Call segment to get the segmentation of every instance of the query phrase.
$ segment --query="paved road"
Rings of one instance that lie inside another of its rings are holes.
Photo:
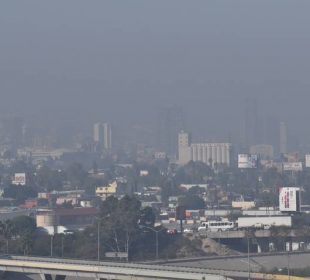
[[[271,256],[260,256],[250,257],[251,271],[257,272],[264,268],[268,270],[272,269],[276,267],[281,268],[287,267],[289,262],[290,268],[302,268],[310,266],[310,253],[304,253],[300,254],[281,255]],[[241,258],[234,258],[201,260],[197,261],[192,261],[176,263],[170,262],[169,265],[204,268],[220,269],[231,270],[240,270],[247,271],[248,267],[248,260],[246,256]]]
[[[13,272],[8,274],[3,278],[6,280],[41,280],[40,276],[36,274],[31,274],[27,275],[18,273],[13,273]],[[73,277],[67,277],[66,280],[95,280],[93,279],[89,278],[85,278],[77,277],[79,278]]]
[[[250,258],[251,267],[251,271],[257,272],[264,268],[268,270],[272,269],[275,267],[279,268],[283,268],[287,267],[289,262],[290,268],[301,268],[305,267],[310,266],[310,253],[302,253],[300,254],[281,255],[271,256],[256,256]],[[241,258],[212,259],[206,260],[191,261],[176,263],[170,262],[169,265],[170,266],[195,267],[202,268],[223,269],[228,270],[240,270],[247,271],[248,267],[248,261],[246,256]],[[37,275],[25,275],[14,273],[9,273],[4,279],[11,280],[41,280]],[[70,277],[65,280],[88,280],[88,278],[82,278]]]

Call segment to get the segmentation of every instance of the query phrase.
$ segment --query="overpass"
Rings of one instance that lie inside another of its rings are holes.
[[[99,280],[103,279],[118,280],[126,280],[133,279],[137,280],[158,279],[169,280],[169,279],[192,280],[222,280],[226,279],[230,276],[247,278],[248,274],[244,272],[217,270],[212,270],[197,268],[180,267],[174,266],[125,263],[103,262],[76,260],[32,257],[25,257],[4,255],[0,257],[0,270],[4,272],[15,272],[39,274],[42,280],[65,280],[66,276],[85,277]]]

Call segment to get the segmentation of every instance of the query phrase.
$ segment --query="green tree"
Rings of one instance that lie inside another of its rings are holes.
[[[16,235],[19,237],[19,244],[21,252],[25,255],[29,255],[31,251],[34,243],[35,237],[36,224],[34,218],[27,216],[19,216],[12,219],[11,222],[12,223],[15,230]]]
[[[80,187],[84,186],[85,177],[86,179],[87,177],[87,173],[83,168],[83,166],[79,163],[73,163],[66,169],[67,179],[71,182],[72,186]]]
[[[101,240],[104,249],[117,252],[127,252],[130,257],[132,253],[135,253],[135,248],[141,239],[141,235],[142,233],[139,227],[139,222],[148,223],[154,223],[154,215],[150,209],[142,210],[140,201],[137,198],[126,196],[119,200],[114,197],[109,197],[101,204],[100,219],[100,224],[102,231]]]
[[[18,186],[12,185],[4,189],[3,197],[7,198],[11,198],[16,199],[18,203],[23,203],[26,199],[30,198],[34,198],[37,197],[37,192],[34,188],[27,186]]]
[[[34,233],[34,232],[36,229],[36,223],[34,218],[27,216],[19,216],[12,219],[11,222],[12,223],[14,228],[17,235],[21,236],[30,232],[30,233]]]
[[[214,175],[214,174],[213,170],[209,166],[202,162],[198,162],[190,161],[189,163],[182,167],[178,169],[176,174],[175,176],[175,180],[177,184],[200,184],[205,182],[207,178]]]
[[[4,239],[5,239],[6,243],[6,252],[8,255],[9,251],[9,242],[16,233],[16,228],[14,224],[11,220],[7,220],[4,222],[0,222],[0,232]]]
[[[47,166],[42,166],[37,172],[36,178],[36,182],[40,189],[42,189],[46,191],[58,190],[62,189],[63,185],[63,181],[65,180],[65,173],[61,171],[55,170],[53,170]]]
[[[178,203],[180,206],[184,206],[186,209],[193,210],[205,209],[205,203],[203,199],[196,195],[185,195],[187,196],[183,196],[179,197],[179,199]]]
[[[153,227],[155,222],[156,217],[152,208],[150,207],[145,207],[145,208],[141,210],[139,225],[149,226]]]

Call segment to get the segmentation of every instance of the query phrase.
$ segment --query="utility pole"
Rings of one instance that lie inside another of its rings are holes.
[[[100,262],[100,221],[98,218],[97,231],[97,258],[99,264]]]
[[[290,248],[290,244],[289,246],[289,249],[287,255],[287,270],[288,280],[290,280],[290,256],[289,252]]]
[[[61,236],[61,253],[62,259],[64,256],[64,240],[65,236],[63,233]]]
[[[155,243],[156,248],[155,257],[156,255],[156,260],[158,260],[159,256],[159,242],[158,233],[162,231],[163,229],[164,231],[164,228],[158,229],[160,230],[155,230],[154,228],[146,226],[142,226],[142,225],[139,227],[148,229],[154,232],[155,234],[155,236],[156,240],[155,238],[156,245]]]
[[[158,241],[158,231],[154,232],[156,233],[156,260],[158,260],[159,253],[159,249],[158,246],[159,248]]]
[[[252,279],[251,278],[251,274],[250,261],[250,246],[249,233],[249,229],[248,227],[246,232],[247,234],[247,251],[248,267],[248,280]]]
[[[53,256],[53,241],[54,235],[51,235],[50,246],[50,254],[52,258]]]

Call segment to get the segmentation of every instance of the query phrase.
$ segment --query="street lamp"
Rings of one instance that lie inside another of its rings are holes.
[[[97,258],[99,264],[100,262],[100,228],[101,224],[100,219],[98,219],[97,226]]]
[[[247,243],[247,254],[248,270],[248,280],[252,279],[251,278],[251,269],[250,265],[251,267],[250,260],[250,232],[248,227],[246,231]]]
[[[166,228],[162,228],[158,230],[154,229],[154,228],[142,225],[140,225],[141,228],[145,228],[150,230],[154,232],[155,233],[156,241],[156,260],[158,260],[159,252],[159,244],[158,233],[165,229]]]
[[[64,255],[64,241],[65,235],[63,234],[61,234],[61,256],[63,259]]]
[[[51,238],[50,243],[50,256],[53,257],[53,244],[54,234],[51,234],[50,237]]]

